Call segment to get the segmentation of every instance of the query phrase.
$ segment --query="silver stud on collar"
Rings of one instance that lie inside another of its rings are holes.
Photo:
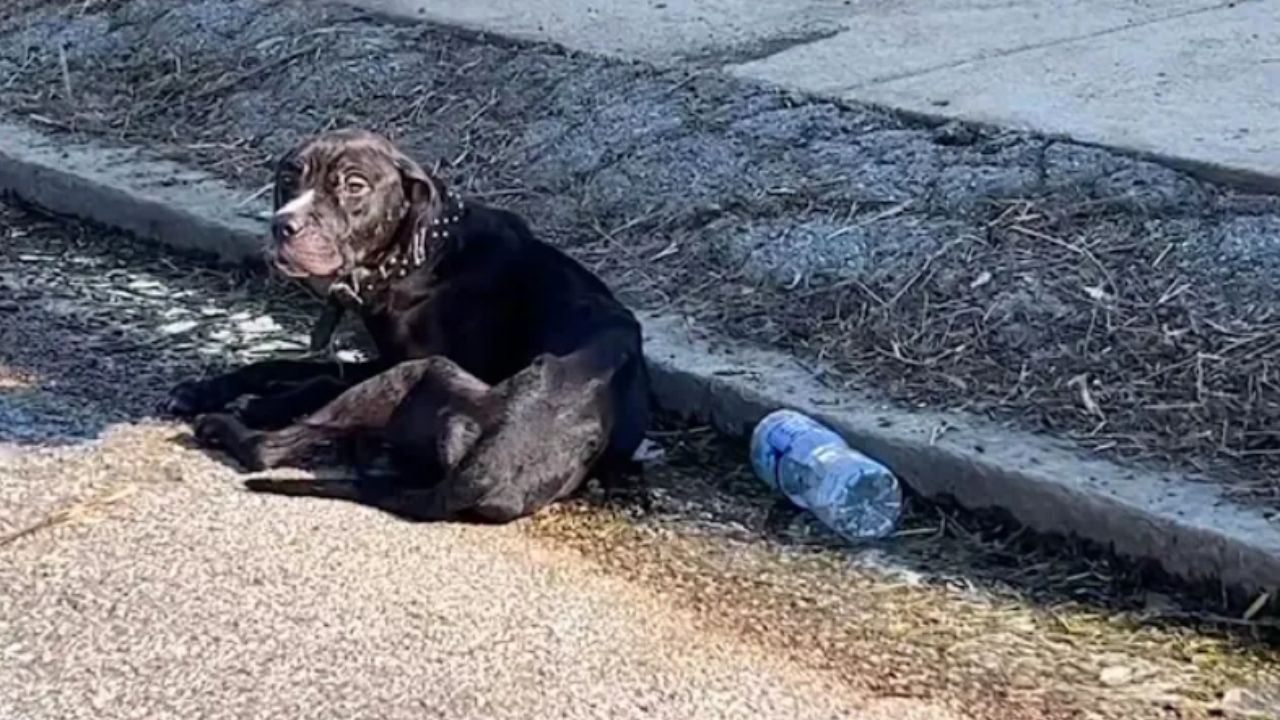
[[[460,196],[452,191],[448,191],[447,196],[451,203],[444,211],[452,213],[434,218],[416,234],[408,248],[399,248],[392,254],[384,258],[378,266],[357,268],[352,272],[347,280],[339,286],[339,290],[357,303],[363,303],[362,290],[372,291],[384,289],[392,282],[407,276],[426,262],[426,242],[427,236],[437,241],[450,237],[454,226],[460,222],[466,206]],[[360,287],[361,276],[375,281],[365,283],[365,288]]]

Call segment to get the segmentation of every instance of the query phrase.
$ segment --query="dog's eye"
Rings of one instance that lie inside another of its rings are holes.
[[[364,178],[357,176],[348,176],[344,182],[344,192],[348,194],[357,196],[366,193],[370,188],[369,184]]]
[[[277,188],[291,195],[301,184],[301,173],[286,168],[276,174],[276,184]]]

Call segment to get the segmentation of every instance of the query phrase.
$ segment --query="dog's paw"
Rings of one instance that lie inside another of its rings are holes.
[[[249,430],[237,419],[231,415],[218,413],[198,416],[193,427],[193,434],[199,444],[205,447],[219,449],[227,453],[238,463],[247,470],[253,472],[265,469],[266,465],[258,449],[257,434]]]
[[[161,404],[161,410],[165,413],[174,417],[189,418],[219,409],[217,405],[211,402],[209,389],[205,381],[183,381],[172,389],[167,397]]]
[[[225,448],[227,436],[232,434],[238,422],[233,417],[223,414],[205,414],[196,418],[192,426],[192,431],[195,438],[200,445],[212,448]]]

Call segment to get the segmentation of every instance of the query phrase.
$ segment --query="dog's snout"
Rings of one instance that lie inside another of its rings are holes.
[[[303,218],[310,209],[314,198],[314,192],[308,190],[294,198],[279,208],[272,217],[271,230],[273,238],[278,242],[284,242],[291,239],[301,231]]]
[[[279,214],[273,217],[271,227],[272,235],[277,242],[284,242],[292,238],[297,235],[300,229],[300,223],[296,217],[291,214]]]

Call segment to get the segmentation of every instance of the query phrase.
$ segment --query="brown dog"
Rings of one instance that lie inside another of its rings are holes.
[[[536,239],[517,214],[464,202],[382,136],[349,129],[315,137],[288,154],[278,165],[270,258],[283,273],[326,288],[334,306],[357,312],[377,346],[379,358],[359,365],[301,361],[266,361],[209,379],[182,383],[171,393],[168,410],[186,416],[208,413],[196,421],[196,438],[229,451],[241,464],[254,469],[301,462],[321,444],[385,449],[401,481],[377,494],[367,487],[343,491],[320,483],[309,486],[309,494],[354,495],[416,517],[441,518],[467,513],[498,522],[528,514],[575,489],[592,470],[613,477],[633,469],[630,458],[642,440],[649,420],[649,388],[638,322],[598,278],[562,252]],[[302,493],[298,484],[275,485],[253,482],[253,489]],[[218,412],[242,396],[254,396],[237,415]]]

